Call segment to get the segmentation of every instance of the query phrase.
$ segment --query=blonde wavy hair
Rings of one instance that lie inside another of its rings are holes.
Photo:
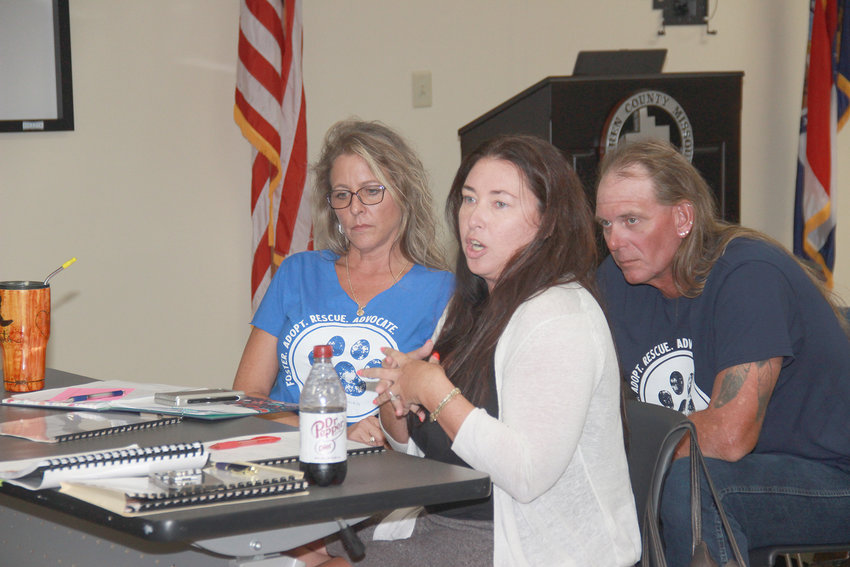
[[[376,178],[392,196],[402,212],[401,230],[396,244],[404,256],[411,261],[433,269],[448,269],[444,252],[439,244],[436,232],[436,222],[427,174],[419,158],[404,138],[381,122],[350,119],[335,123],[326,134],[319,160],[313,167],[314,183],[311,196],[314,237],[318,248],[327,248],[342,256],[347,253],[349,242],[339,230],[337,217],[325,198],[331,190],[330,176],[334,161],[341,155],[357,155],[365,161]]]

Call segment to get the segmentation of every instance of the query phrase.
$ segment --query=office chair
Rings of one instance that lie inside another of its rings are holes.
[[[627,445],[627,457],[632,487],[642,534],[646,530],[645,522],[651,521],[657,524],[659,520],[658,513],[663,480],[671,463],[675,447],[685,434],[693,425],[682,413],[660,406],[630,399],[625,402],[625,422]],[[655,557],[643,557],[637,565],[643,567],[654,567],[657,563]],[[646,504],[651,499],[654,503],[655,517],[651,518],[646,516]]]
[[[850,543],[838,545],[782,545],[755,549],[749,551],[749,555],[750,567],[773,567],[777,565],[777,561],[784,556],[786,567],[792,567],[795,565],[802,567],[804,564],[800,556],[806,554],[841,552],[846,552],[850,551]]]
[[[625,421],[627,445],[627,456],[632,486],[642,531],[647,500],[652,497],[656,512],[659,508],[664,478],[672,462],[673,452],[681,439],[692,425],[682,413],[664,407],[629,399],[625,403]],[[850,541],[846,544],[824,545],[779,545],[749,550],[750,567],[774,567],[779,559],[784,556],[787,567],[792,567],[792,557],[803,554],[839,552],[850,550]],[[653,558],[642,558],[641,567],[651,567],[655,564]],[[802,562],[797,556],[797,565],[802,566]],[[658,516],[648,520],[658,522]]]
[[[663,448],[666,465],[658,473],[663,477],[669,466],[676,445],[686,431],[682,430],[675,440],[671,440],[666,446],[662,446],[669,433],[688,420],[683,414],[671,409],[630,399],[625,401],[625,425],[627,432],[627,457],[631,482],[639,518],[642,518],[651,490],[656,464]],[[654,496],[660,500],[660,493]]]

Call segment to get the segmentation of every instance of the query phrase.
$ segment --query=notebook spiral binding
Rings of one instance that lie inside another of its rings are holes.
[[[279,477],[240,481],[231,484],[209,485],[191,485],[164,492],[128,492],[127,495],[133,498],[147,501],[162,500],[169,500],[204,494],[220,493],[236,490],[240,491],[281,484],[286,484],[295,488],[299,487],[300,481],[290,475],[283,474]]]
[[[287,482],[265,483],[237,488],[228,488],[221,490],[215,490],[161,498],[144,499],[129,503],[128,509],[133,512],[140,512],[173,507],[201,505],[239,500],[259,498],[302,492],[308,489],[308,482],[303,480],[296,480]]]
[[[161,426],[172,425],[181,423],[183,419],[182,416],[172,416],[154,421],[116,426],[98,430],[65,434],[56,437],[56,442],[64,442],[98,437],[134,431],[149,429]]]
[[[177,457],[183,457],[187,458],[204,454],[205,448],[200,441],[189,443],[178,443],[160,446],[132,448],[74,456],[59,457],[50,459],[39,469],[44,471],[55,470],[74,470],[96,468],[110,465],[157,461]]]
[[[296,463],[300,462],[298,456],[292,456],[290,457],[280,457],[268,459],[256,460],[258,464],[273,466],[278,465],[282,465]],[[385,447],[372,447],[351,449],[347,452],[348,456],[368,455],[369,454],[381,453],[385,451]]]

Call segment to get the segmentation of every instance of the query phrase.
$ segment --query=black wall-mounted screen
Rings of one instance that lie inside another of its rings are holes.
[[[17,132],[74,130],[69,9],[69,0],[0,0],[0,132]]]
[[[661,73],[666,56],[667,49],[644,49],[642,50],[588,51],[580,51],[576,58],[573,71],[573,76],[591,75],[655,74]]]

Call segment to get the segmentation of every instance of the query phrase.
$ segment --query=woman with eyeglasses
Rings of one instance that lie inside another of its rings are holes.
[[[312,192],[312,209],[315,250],[287,256],[276,272],[251,323],[253,327],[236,374],[233,387],[249,395],[296,403],[311,366],[312,346],[325,343],[333,346],[333,361],[344,384],[348,404],[349,438],[369,445],[382,446],[386,441],[373,404],[375,382],[357,376],[357,370],[382,364],[381,348],[388,347],[405,352],[418,347],[430,337],[453,289],[453,280],[437,242],[435,220],[426,172],[410,145],[397,133],[380,123],[349,120],[336,123],[327,133],[318,163],[314,166],[315,180]]]

